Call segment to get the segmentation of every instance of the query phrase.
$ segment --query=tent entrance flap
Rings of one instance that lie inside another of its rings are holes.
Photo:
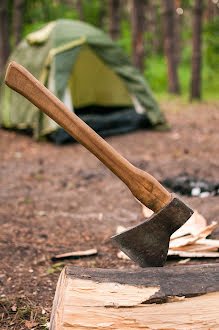
[[[122,80],[118,75],[101,60],[89,46],[86,45],[82,47],[79,55],[76,60],[69,81],[69,88],[71,92],[73,107],[76,108],[82,108],[88,106],[94,105],[106,107],[134,106],[129,92]]]

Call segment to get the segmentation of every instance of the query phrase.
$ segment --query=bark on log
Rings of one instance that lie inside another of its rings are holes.
[[[159,329],[204,329],[219,328],[218,312],[219,308],[219,264],[181,266],[160,268],[150,268],[138,270],[133,270],[91,269],[68,266],[61,273],[57,287],[51,316],[50,329],[55,330],[68,330],[69,328],[86,329],[138,329],[142,328]]]

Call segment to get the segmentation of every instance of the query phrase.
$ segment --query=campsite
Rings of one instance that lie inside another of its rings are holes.
[[[202,86],[202,97],[192,99],[183,90],[181,94],[159,92],[150,77],[146,79],[137,62],[131,61],[125,49],[121,49],[100,27],[87,19],[76,20],[63,15],[39,28],[33,28],[13,50],[6,65],[13,61],[23,66],[65,104],[69,109],[98,133],[113,148],[135,167],[150,174],[170,192],[175,193],[195,211],[194,225],[200,237],[192,236],[190,231],[180,235],[178,239],[190,240],[188,244],[180,245],[177,254],[169,253],[163,267],[150,267],[142,268],[120,251],[110,238],[123,230],[137,225],[151,216],[149,208],[144,208],[123,182],[98,159],[28,100],[1,82],[0,89],[0,225],[0,329],[136,329],[140,328],[163,329],[211,329],[219,327],[218,311],[219,215],[219,143],[219,104],[214,77],[206,82],[204,71]],[[145,58],[145,72],[150,70],[149,59]],[[84,16],[90,17],[85,10],[90,5],[84,0]],[[186,15],[192,11],[191,3],[185,10]],[[174,251],[174,238],[171,244],[169,252]],[[77,5],[72,12],[81,14]],[[38,97],[37,104],[43,103],[43,97]],[[210,94],[206,84],[213,86]],[[168,89],[168,77],[163,88]],[[20,90],[25,90],[25,84],[21,84]],[[45,108],[50,106],[49,96]],[[70,11],[67,3],[66,12]],[[93,13],[91,4],[89,10]],[[215,15],[218,18],[218,8]]]

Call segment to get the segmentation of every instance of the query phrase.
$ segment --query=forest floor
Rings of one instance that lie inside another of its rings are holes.
[[[58,277],[63,266],[70,264],[77,266],[111,268],[138,268],[134,263],[117,257],[118,251],[108,239],[116,232],[117,225],[128,226],[137,224],[142,218],[141,208],[124,184],[119,180],[98,160],[79,144],[73,144],[58,146],[48,142],[35,142],[31,137],[7,130],[0,129],[0,180],[1,184],[0,197],[0,329],[46,329],[45,325],[49,318]],[[123,135],[105,139],[132,163],[153,175],[159,180],[185,173],[190,176],[212,181],[219,181],[219,102],[185,105],[175,101],[161,104],[171,129],[165,132],[157,131],[140,131]],[[186,201],[209,221],[219,220],[219,196],[205,198],[193,197],[185,197]],[[58,254],[94,248],[98,249],[98,256],[74,260],[52,261],[51,257]],[[201,262],[213,262],[209,259],[202,260],[194,259],[186,264]],[[219,238],[219,227],[213,231],[212,238]],[[166,263],[165,267],[172,266],[172,261]],[[173,264],[177,266],[177,259]]]

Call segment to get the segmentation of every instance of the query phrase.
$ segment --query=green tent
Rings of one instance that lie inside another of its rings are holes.
[[[153,126],[164,122],[164,118],[156,102],[148,85],[143,77],[130,62],[122,50],[102,31],[88,24],[82,22],[63,19],[51,22],[41,29],[28,35],[16,48],[10,58],[26,68],[73,111],[98,132],[102,136],[125,132],[149,125]],[[36,137],[50,134],[56,141],[61,142],[67,139],[67,134],[52,120],[40,111],[22,96],[9,89],[6,85],[2,84],[0,91],[0,126],[21,129],[30,129]]]

